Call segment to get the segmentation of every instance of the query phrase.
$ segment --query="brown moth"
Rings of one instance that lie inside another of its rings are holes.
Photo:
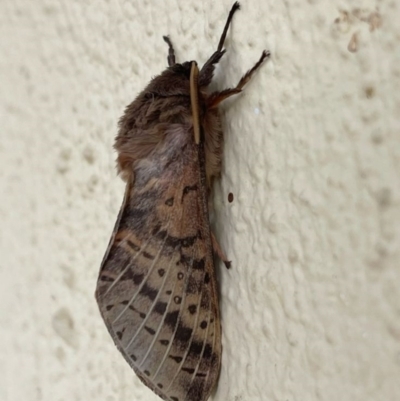
[[[102,317],[117,347],[144,384],[166,401],[206,401],[216,384],[220,370],[221,354],[221,333],[215,269],[213,259],[215,253],[229,266],[228,262],[210,228],[208,210],[208,201],[213,179],[220,174],[223,136],[217,106],[225,99],[239,93],[269,54],[265,50],[257,63],[241,79],[235,88],[210,93],[206,90],[212,79],[215,66],[224,54],[223,45],[233,15],[240,7],[236,2],[230,12],[217,49],[199,71],[196,62],[175,63],[174,47],[168,37],[163,37],[169,47],[168,68],[153,80],[126,109],[120,121],[115,147],[118,153],[117,166],[126,182],[125,197],[109,245],[101,265],[96,292],[96,297]]]

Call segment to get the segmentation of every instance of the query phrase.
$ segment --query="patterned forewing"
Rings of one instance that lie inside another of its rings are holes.
[[[117,346],[144,383],[164,399],[174,401],[206,401],[218,377],[221,355],[220,328],[214,268],[213,264],[204,179],[204,161],[187,130],[175,130],[165,137],[164,144],[148,158],[138,163],[134,172],[135,184],[127,189],[124,206],[111,243],[101,268],[96,295],[103,318]]]

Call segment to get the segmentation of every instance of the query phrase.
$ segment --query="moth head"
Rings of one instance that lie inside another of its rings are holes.
[[[175,64],[169,67],[165,70],[158,76],[154,78],[147,87],[145,91],[163,96],[190,95],[190,80],[191,62],[185,62],[181,64]]]

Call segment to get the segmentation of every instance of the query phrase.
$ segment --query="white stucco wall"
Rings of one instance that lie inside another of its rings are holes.
[[[216,232],[234,267],[229,271],[219,266],[223,336],[223,366],[214,401],[389,401],[400,400],[400,5],[399,1],[289,0],[283,1],[243,1],[227,39],[227,52],[217,73],[217,88],[231,86],[257,60],[263,48],[271,49],[272,57],[239,98],[224,105],[225,148],[223,173],[215,194]],[[93,296],[99,266],[123,197],[123,183],[116,176],[112,146],[118,119],[127,105],[151,78],[165,67],[167,50],[161,36],[169,33],[175,45],[178,59],[205,61],[215,48],[232,1],[101,1],[1,0],[0,5],[0,101],[1,123],[0,158],[0,273],[0,401],[134,401],[159,399],[143,386],[114,347],[100,317]],[[227,202],[228,192],[234,193],[234,202]]]

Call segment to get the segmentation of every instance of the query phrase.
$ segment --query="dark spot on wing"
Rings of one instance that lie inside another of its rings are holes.
[[[165,346],[168,346],[169,344],[169,340],[163,340],[165,339],[161,340],[160,339],[160,343]]]
[[[199,260],[193,260],[193,269],[204,270],[205,264],[205,258],[203,258]]]
[[[194,356],[196,357],[200,355],[202,351],[203,347],[203,343],[201,342],[196,341],[192,341],[191,345],[189,349],[188,355]]]
[[[182,361],[182,357],[178,356],[174,356],[170,355],[169,358],[173,359],[175,362],[180,363]]]
[[[125,329],[124,327],[121,331],[117,331],[116,333],[118,337],[119,340],[121,340],[123,336]]]
[[[149,253],[145,251],[144,250],[143,255],[144,257],[148,259],[153,260],[155,259],[155,257]]]
[[[132,278],[132,279],[134,283],[134,284],[138,285],[143,281],[144,275],[145,274],[134,274]]]
[[[155,334],[155,330],[154,330],[151,328],[147,326],[144,326],[145,330],[150,334],[153,335]]]
[[[151,300],[154,300],[156,297],[158,293],[158,290],[154,288],[151,287],[145,283],[141,289],[139,293],[140,294],[147,297]]]
[[[160,302],[157,302],[154,307],[154,311],[162,315],[165,313],[167,307],[167,303],[158,301]]]
[[[174,343],[175,341],[181,344],[183,344],[187,343],[190,339],[192,335],[193,330],[190,327],[184,326],[182,322],[181,321],[178,325],[178,326],[176,333],[175,332]]]
[[[130,240],[128,239],[126,242],[129,247],[135,251],[138,252],[140,251],[140,246],[137,245]]]
[[[183,190],[182,195],[181,201],[182,203],[185,196],[186,195],[191,191],[197,191],[198,188],[196,184],[192,186],[185,186]]]
[[[210,344],[206,344],[204,350],[203,357],[207,359],[211,357],[212,355],[212,346]]]
[[[181,370],[190,374],[193,374],[195,370],[196,369],[190,368],[182,368]]]
[[[195,314],[197,310],[197,305],[195,304],[193,304],[189,306],[188,309],[190,313],[191,314]]]
[[[175,311],[174,311],[167,313],[165,319],[165,323],[172,328],[175,328],[178,318],[179,314],[179,311],[177,310]]]
[[[165,273],[165,270],[161,268],[161,269],[158,270],[158,273],[160,277],[163,277]]]
[[[174,197],[170,197],[172,198],[167,199],[165,202],[166,205],[169,206],[173,206],[174,201]]]

